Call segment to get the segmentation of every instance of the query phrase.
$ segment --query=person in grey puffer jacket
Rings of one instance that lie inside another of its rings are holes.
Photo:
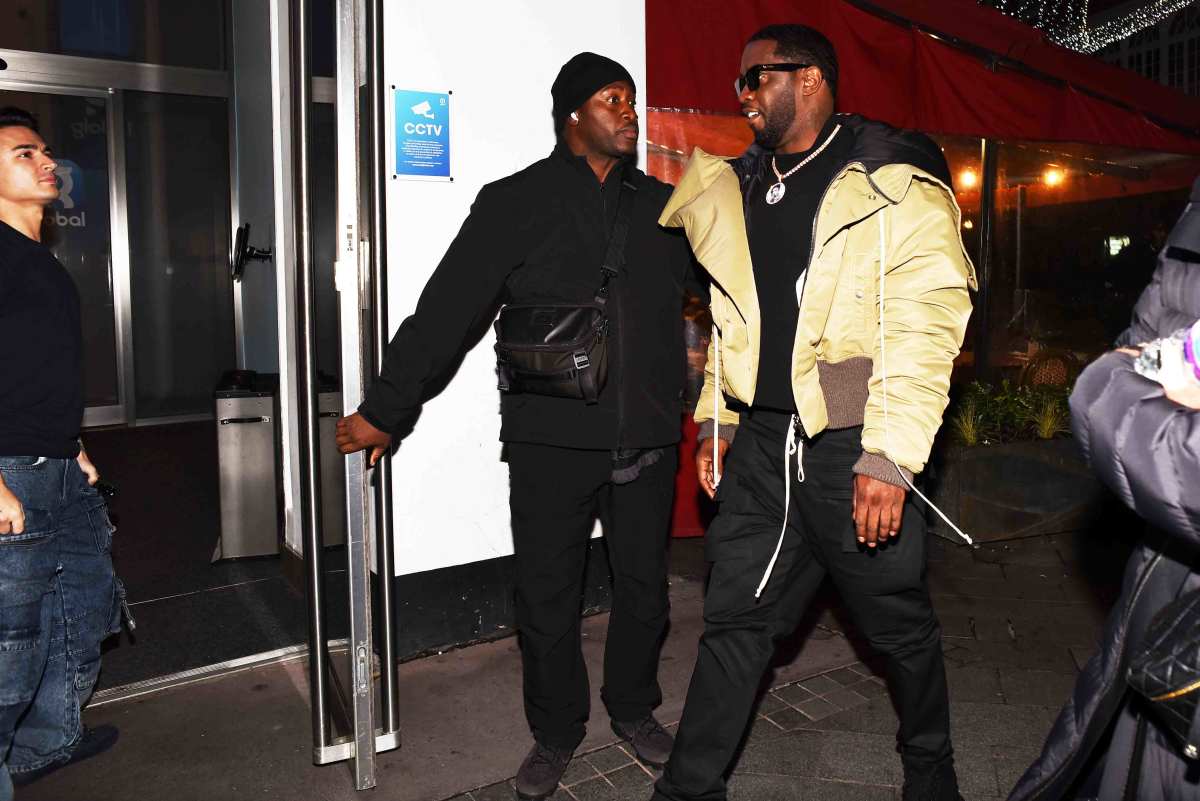
[[[1133,362],[1140,345],[1191,325],[1200,317],[1200,178],[1193,186],[1190,203],[1168,239],[1152,281],[1135,306],[1132,324],[1117,340],[1118,349],[1096,360],[1080,375],[1070,399],[1074,435],[1097,476],[1150,525],[1126,567],[1121,594],[1107,622],[1099,652],[1086,664],[1039,757],[1018,782],[1008,801],[1046,801],[1069,798],[1109,801],[1195,801],[1200,799],[1200,762],[1184,758],[1181,747],[1155,720],[1126,684],[1127,667],[1155,613],[1180,595],[1200,588],[1200,470],[1200,417],[1187,399],[1169,399],[1160,385],[1135,373]]]

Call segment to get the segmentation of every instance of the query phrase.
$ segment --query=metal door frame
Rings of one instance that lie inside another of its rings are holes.
[[[346,540],[351,634],[347,646],[349,687],[343,700],[353,725],[350,736],[331,738],[328,697],[342,688],[329,670],[330,651],[324,624],[323,539],[321,524],[320,461],[316,376],[314,283],[312,259],[308,157],[309,110],[315,90],[324,95],[330,84],[310,79],[308,0],[271,0],[273,112],[275,136],[277,233],[285,244],[279,277],[281,334],[281,404],[284,427],[285,466],[296,528],[302,532],[309,613],[309,669],[313,734],[313,762],[318,765],[351,760],[355,786],[361,790],[376,786],[376,753],[400,747],[396,678],[390,515],[378,512],[380,502],[391,505],[384,486],[387,466],[368,467],[365,452],[345,457],[347,515]],[[354,413],[377,366],[378,336],[387,323],[378,293],[383,284],[384,254],[373,239],[383,226],[383,172],[378,160],[384,149],[382,124],[382,3],[378,0],[337,0],[335,20],[336,66],[332,83],[338,159],[336,182],[335,288],[338,292],[343,412]],[[382,725],[378,726],[373,673],[374,656],[372,562],[378,548]],[[371,146],[369,174],[360,163],[362,134],[367,133]],[[369,109],[360,108],[360,91],[369,86]],[[362,188],[370,189],[369,209],[361,209]]]

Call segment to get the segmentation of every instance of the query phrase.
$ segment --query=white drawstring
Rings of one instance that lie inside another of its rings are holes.
[[[790,472],[790,459],[793,454],[797,454],[797,479],[801,484],[804,480],[803,459],[803,445],[802,438],[796,435],[796,428],[799,421],[798,416],[792,415],[785,435],[784,450],[783,476],[785,485],[785,498],[783,510],[783,521],[777,544],[755,593],[755,597],[759,598],[768,582],[778,558],[786,535],[790,505],[790,487],[791,483]]]
[[[715,491],[720,481],[720,463],[718,446],[719,442],[719,397],[723,391],[721,373],[720,333],[714,321],[712,332],[712,337],[714,345],[715,361],[715,389],[713,397],[713,486]]]
[[[884,422],[884,432],[889,461],[891,461],[908,487],[931,508],[969,545],[974,545],[974,541],[953,522],[905,476],[904,472],[890,455],[891,449],[888,416],[888,401],[886,356],[885,343],[886,339],[884,309],[884,293],[886,249],[885,234],[886,234],[885,215],[887,206],[879,214],[879,315],[880,337],[880,366],[883,396],[882,403]]]

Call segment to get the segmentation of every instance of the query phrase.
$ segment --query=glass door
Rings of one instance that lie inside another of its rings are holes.
[[[60,196],[47,210],[42,237],[73,278],[80,294],[84,350],[85,427],[126,422],[122,346],[126,341],[123,324],[128,318],[128,306],[122,288],[127,285],[114,262],[113,243],[124,243],[125,236],[114,220],[114,156],[112,99],[107,92],[94,90],[36,89],[0,82],[0,106],[17,106],[32,113],[39,123],[40,133],[53,151],[58,165]]]

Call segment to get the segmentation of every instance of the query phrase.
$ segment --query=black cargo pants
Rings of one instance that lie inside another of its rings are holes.
[[[653,796],[660,801],[723,801],[726,797],[725,775],[749,720],[759,685],[778,639],[791,634],[825,575],[830,576],[857,629],[886,660],[889,685],[900,718],[899,747],[905,765],[920,766],[939,762],[951,755],[947,690],[938,622],[933,614],[925,582],[926,533],[922,514],[907,498],[900,535],[885,547],[869,549],[857,543],[852,517],[853,465],[861,454],[861,428],[828,431],[799,443],[799,452],[784,462],[790,415],[756,410],[743,415],[717,494],[719,513],[706,534],[706,555],[712,566],[705,604],[705,628],[672,755]],[[778,541],[783,521],[785,480],[792,484],[788,524],[775,568],[759,599],[754,596]],[[798,480],[798,459],[802,460],[804,480]]]

